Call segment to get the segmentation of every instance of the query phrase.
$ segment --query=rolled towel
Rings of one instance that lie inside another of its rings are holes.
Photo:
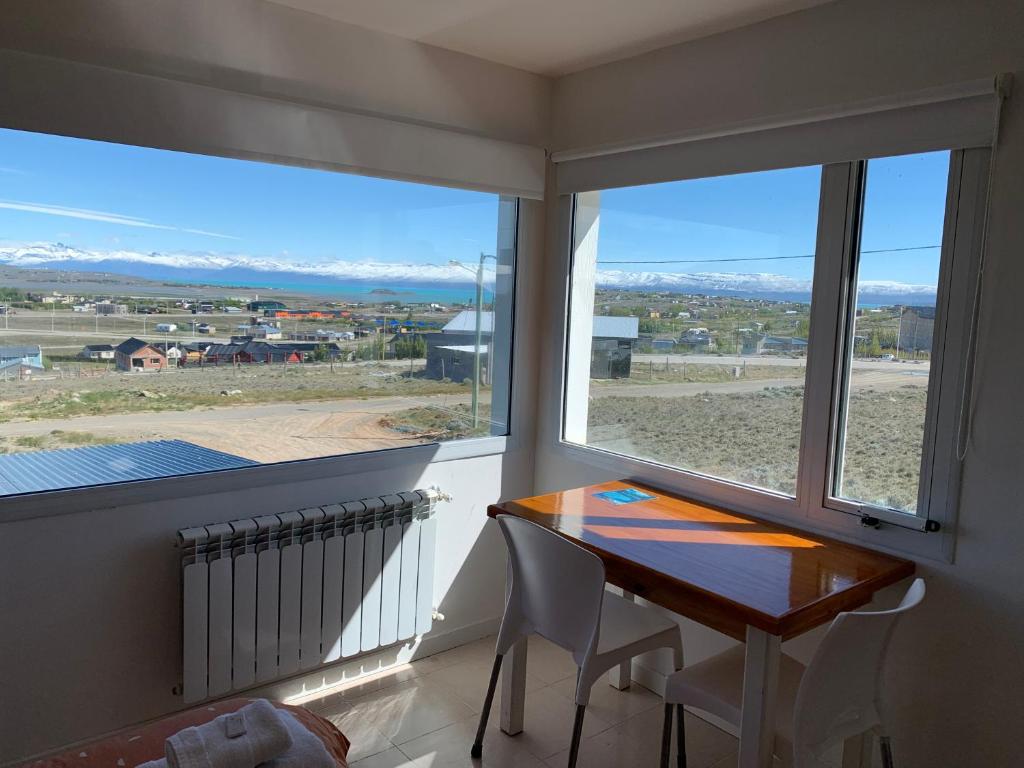
[[[337,764],[330,756],[324,744],[319,737],[312,733],[288,711],[278,711],[281,719],[285,724],[292,738],[292,746],[280,755],[264,764],[261,768],[336,768]]]
[[[292,738],[290,732],[276,709],[267,700],[259,699],[233,713],[223,715],[201,726],[187,728],[168,738],[165,743],[165,755],[169,768],[253,768],[280,755],[291,746]]]

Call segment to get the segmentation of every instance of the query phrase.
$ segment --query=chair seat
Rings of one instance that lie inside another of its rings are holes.
[[[658,643],[664,634],[678,638],[678,626],[675,621],[655,609],[634,602],[606,590],[603,597],[599,639],[596,657],[610,656],[631,657],[652,647],[662,647],[661,643],[651,646],[652,642]]]
[[[745,646],[741,645],[673,674],[667,679],[665,697],[666,703],[681,704],[709,712],[738,727],[741,721],[742,695],[745,655]],[[798,688],[805,669],[804,665],[783,653],[780,658],[778,697],[776,707],[775,754],[788,761],[793,753],[793,732],[794,710]]]

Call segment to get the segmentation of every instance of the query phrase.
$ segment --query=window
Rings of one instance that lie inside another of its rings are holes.
[[[950,153],[942,152],[871,160],[866,165],[866,184],[859,241],[851,277],[853,302],[847,308],[840,409],[835,457],[833,494],[839,499],[912,513],[917,510],[933,345],[935,340],[936,306]]]
[[[595,460],[626,459],[624,474],[665,476],[699,495],[784,514],[807,514],[832,522],[836,512],[914,530],[935,530],[952,517],[959,474],[956,443],[965,389],[964,373],[989,150],[973,149],[884,157],[868,160],[577,192],[571,198],[572,236],[562,442],[586,448]]]
[[[511,334],[518,201],[516,197],[296,167],[0,129],[0,443],[0,496],[507,434],[510,396]]]
[[[574,272],[570,371],[579,371],[587,393],[566,423],[566,437],[590,446],[792,496],[796,489],[821,169],[809,167],[607,190],[577,197],[577,259],[593,259]]]

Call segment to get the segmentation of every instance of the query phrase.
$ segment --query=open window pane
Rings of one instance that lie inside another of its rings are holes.
[[[800,440],[821,172],[818,166],[582,193],[575,199],[571,301],[566,379],[564,437],[568,441],[788,495],[795,495]]]
[[[847,319],[846,356],[833,492],[841,499],[912,513],[917,511],[933,343],[950,155],[947,151],[870,160],[868,164],[859,249],[854,266],[854,301]]]
[[[514,197],[280,165],[0,129],[0,347],[0,495],[111,483],[507,433],[517,208]]]

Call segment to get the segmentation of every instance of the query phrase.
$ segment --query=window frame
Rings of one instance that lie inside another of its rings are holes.
[[[930,372],[917,515],[836,498],[832,493],[844,369],[843,354],[857,248],[867,160],[823,164],[796,493],[791,496],[652,461],[629,456],[571,441],[566,436],[566,416],[570,401],[580,402],[570,394],[570,331],[574,274],[577,268],[574,240],[577,195],[586,193],[561,194],[558,201],[560,262],[565,292],[563,320],[557,345],[562,358],[556,452],[564,457],[619,475],[649,482],[694,498],[816,530],[836,537],[901,553],[952,562],[955,552],[955,532],[962,461],[957,449],[969,384],[965,376],[977,270],[982,244],[991,149],[985,148],[951,149]],[[875,527],[862,525],[866,516],[880,521]]]

